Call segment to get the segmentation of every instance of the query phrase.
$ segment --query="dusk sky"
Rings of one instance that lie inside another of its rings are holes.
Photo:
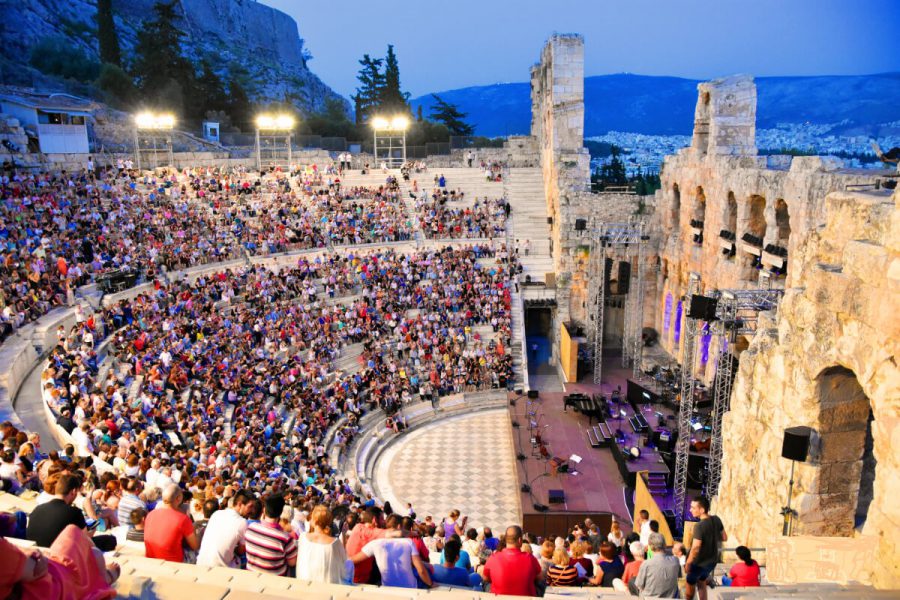
[[[314,58],[308,65],[323,81],[345,97],[354,92],[361,55],[383,56],[388,43],[393,43],[399,59],[402,87],[415,97],[430,92],[486,84],[527,80],[529,66],[537,60],[544,41],[553,32],[582,34],[585,38],[586,76],[624,72],[705,79],[735,73],[749,73],[757,76],[858,74],[900,71],[900,0],[553,0],[453,0],[448,2],[383,0],[262,0],[266,4],[290,14],[298,23],[299,31]]]

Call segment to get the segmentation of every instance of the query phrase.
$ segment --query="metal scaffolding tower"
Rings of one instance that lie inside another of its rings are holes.
[[[632,268],[632,273],[636,268],[636,284],[631,286],[626,305],[626,317],[627,323],[623,338],[623,361],[633,360],[637,372],[640,368],[640,357],[642,349],[643,279],[641,265],[643,261],[643,247],[648,238],[644,231],[644,223],[639,221],[631,223],[606,223],[594,224],[589,232],[591,239],[588,274],[588,296],[589,336],[593,351],[593,383],[599,385],[602,380],[602,363],[603,335],[606,291],[606,260],[614,254],[635,254],[637,258]]]
[[[783,294],[783,290],[767,289],[755,290],[723,290],[719,292],[716,310],[716,320],[711,324],[710,333],[720,337],[720,350],[714,380],[714,396],[713,400],[711,442],[708,466],[708,474],[705,491],[708,498],[716,497],[721,479],[722,453],[722,420],[729,407],[737,359],[732,353],[738,336],[755,332],[759,313],[764,311],[775,310]]]
[[[699,325],[699,320],[687,316],[689,311],[685,311],[685,321],[681,373],[680,398],[678,414],[678,435],[675,452],[674,506],[677,529],[683,532],[687,477],[691,432],[691,419],[693,415],[695,380],[693,370],[696,360],[696,341]],[[689,303],[691,297],[699,292],[700,275],[691,273],[686,297]]]

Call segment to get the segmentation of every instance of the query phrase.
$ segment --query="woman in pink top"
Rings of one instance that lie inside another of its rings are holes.
[[[736,563],[730,570],[729,575],[732,579],[731,587],[756,587],[760,586],[760,568],[757,562],[751,558],[751,552],[746,546],[738,546],[735,551],[741,562]]]

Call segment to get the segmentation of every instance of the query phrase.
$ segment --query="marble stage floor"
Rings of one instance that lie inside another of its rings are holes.
[[[393,443],[379,458],[375,470],[376,489],[381,499],[390,501],[395,510],[401,511],[410,501],[419,520],[430,514],[438,522],[453,508],[469,516],[468,526],[491,526],[496,533],[511,524],[520,524],[522,520],[511,428],[506,408],[448,418],[412,431]]]

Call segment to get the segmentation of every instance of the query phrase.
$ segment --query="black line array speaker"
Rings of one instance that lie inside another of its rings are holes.
[[[565,503],[565,494],[564,490],[560,489],[549,489],[548,492],[548,504],[560,504]]]
[[[575,231],[584,231],[586,228],[586,219],[580,219],[580,218],[575,220]]]
[[[812,428],[804,426],[798,426],[789,428],[785,430],[781,457],[800,462],[805,462],[808,456]]]
[[[628,294],[630,287],[631,266],[629,262],[621,261],[618,264],[618,293],[623,294]]]
[[[689,318],[698,319],[709,322],[716,320],[715,314],[717,305],[717,299],[699,295],[692,295],[688,315]]]

